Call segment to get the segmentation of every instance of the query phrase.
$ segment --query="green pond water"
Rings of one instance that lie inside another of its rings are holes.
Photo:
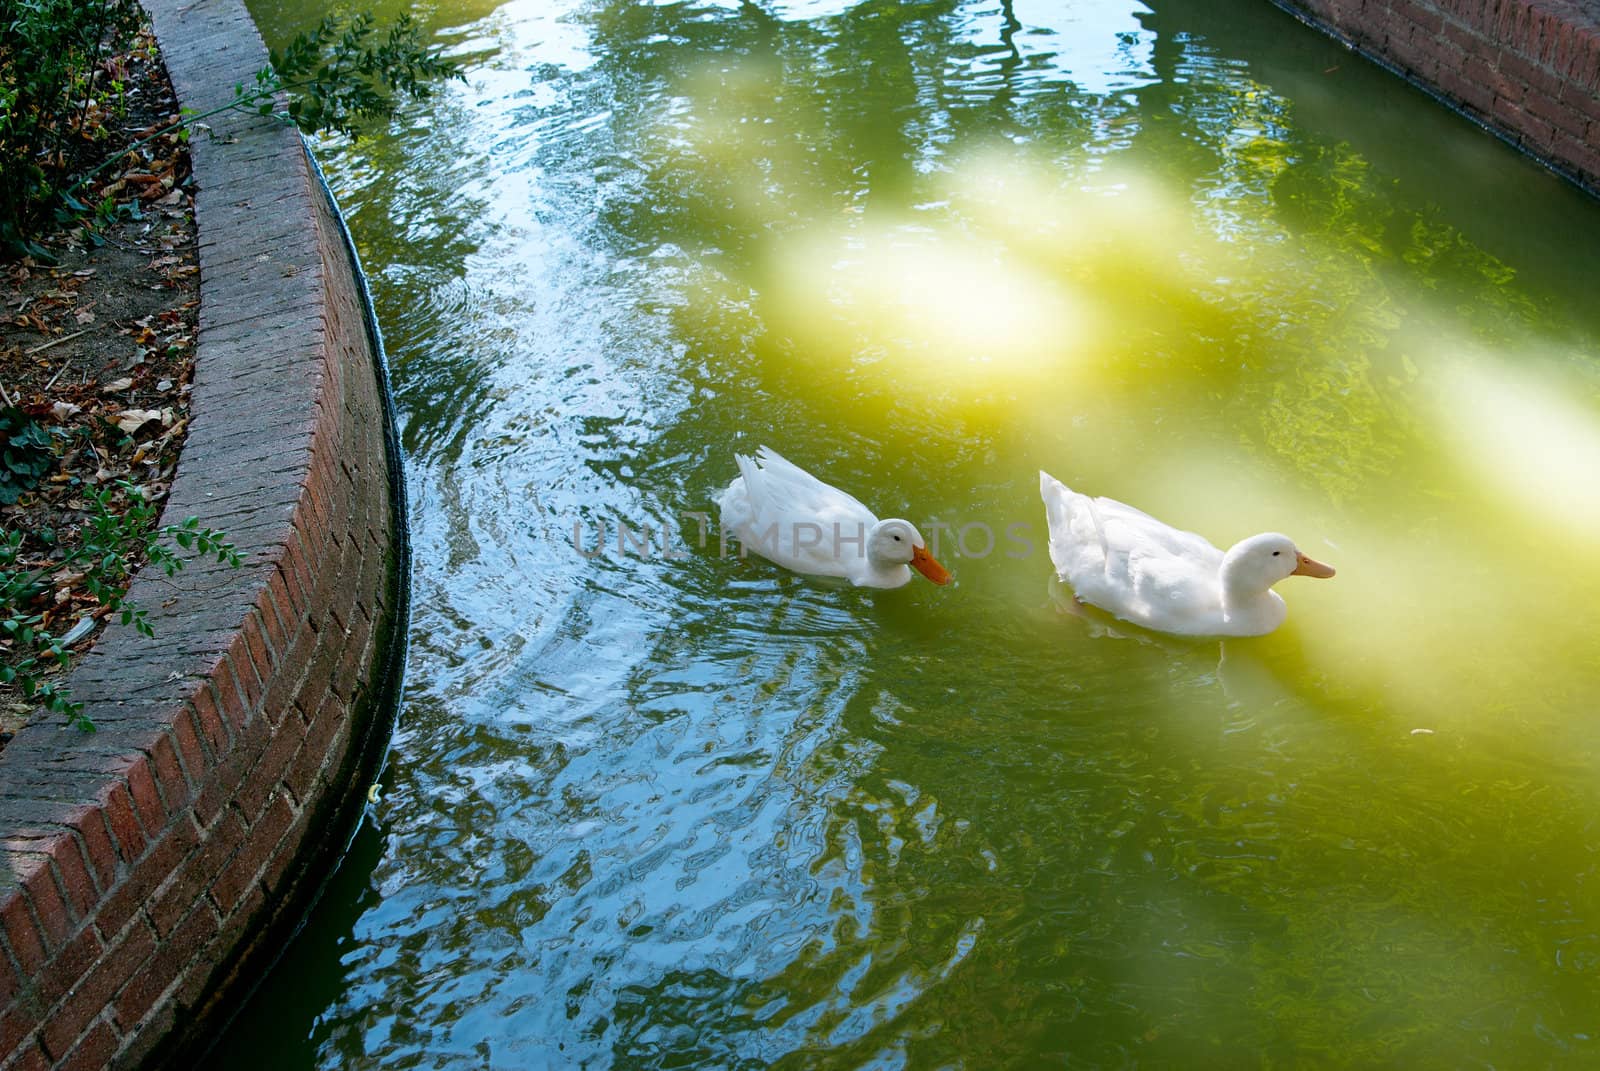
[[[379,802],[322,903],[214,1053],[219,1066],[277,1068],[1591,1067],[1600,1053],[1600,205],[1261,0],[647,4],[621,0],[438,0],[414,12],[469,72],[375,140],[319,147],[358,240],[387,336],[409,467],[415,602],[406,695]],[[1044,553],[1040,467],[1082,490],[1118,497],[1220,543],[1281,529],[1339,576],[1282,583],[1289,623],[1261,640],[1177,641],[1072,612]],[[939,539],[954,585],[869,593],[810,582],[723,549],[695,516],[735,474],[732,453],[765,444]],[[254,2],[270,42],[311,24],[324,4]]]

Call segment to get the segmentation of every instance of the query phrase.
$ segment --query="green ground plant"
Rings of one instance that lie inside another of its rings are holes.
[[[406,14],[382,29],[372,15],[330,16],[270,55],[270,65],[236,86],[234,101],[206,112],[185,111],[177,121],[129,145],[106,146],[106,126],[88,123],[90,100],[120,97],[122,87],[105,62],[108,56],[128,46],[141,18],[136,3],[125,0],[0,0],[0,250],[43,257],[48,255],[37,239],[44,229],[89,220],[108,210],[88,193],[93,181],[149,141],[180,129],[195,129],[207,118],[232,109],[280,117],[310,134],[326,131],[355,135],[367,124],[392,117],[401,99],[426,97],[436,81],[461,76],[455,64],[424,43],[418,25]]]
[[[92,148],[103,127],[88,125],[89,102],[111,79],[102,62],[133,34],[140,14],[133,0],[0,0],[0,246],[25,249],[38,229],[50,221],[63,175],[70,173],[71,160]]]
[[[93,626],[87,616],[65,634],[58,634],[46,625],[38,605],[67,580],[82,588],[116,620],[148,637],[154,635],[145,610],[126,596],[133,562],[141,560],[171,577],[186,565],[180,550],[238,567],[243,558],[219,530],[200,526],[196,516],[156,528],[158,506],[145,500],[131,481],[119,480],[111,487],[85,490],[87,510],[80,544],[57,557],[25,556],[26,541],[21,531],[0,532],[0,634],[14,653],[12,660],[0,664],[0,683],[15,686],[24,698],[35,700],[52,712],[66,716],[78,728],[91,731],[94,726],[62,683],[45,679],[52,662],[64,670],[70,663],[70,646]],[[48,549],[56,543],[53,532],[34,533],[39,543]]]
[[[22,494],[33,489],[54,464],[53,440],[48,429],[16,407],[0,408],[0,505],[15,504]]]

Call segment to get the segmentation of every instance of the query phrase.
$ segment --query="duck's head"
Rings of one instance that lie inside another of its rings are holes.
[[[1230,548],[1224,557],[1221,570],[1225,588],[1240,593],[1264,591],[1280,581],[1292,575],[1325,578],[1335,576],[1335,568],[1310,558],[1299,551],[1289,537],[1276,533],[1264,533],[1241,541]]]
[[[951,578],[949,572],[934,559],[927,549],[924,539],[914,525],[903,519],[891,518],[880,521],[868,531],[866,551],[869,560],[879,563],[908,565],[937,585],[947,584]]]

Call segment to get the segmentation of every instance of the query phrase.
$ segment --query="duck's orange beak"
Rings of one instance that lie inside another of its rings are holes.
[[[1334,576],[1336,572],[1333,567],[1310,558],[1301,552],[1298,556],[1298,564],[1291,574],[1319,578],[1329,578]]]
[[[918,546],[913,548],[913,556],[909,565],[934,584],[942,586],[948,584],[951,579],[951,574],[933,558],[925,546]]]

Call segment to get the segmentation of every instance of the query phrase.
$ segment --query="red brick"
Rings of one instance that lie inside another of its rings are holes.
[[[361,481],[359,475],[359,466],[352,463],[349,458],[341,457],[334,481],[330,486],[330,509],[331,537],[335,542],[347,542],[351,532],[362,526],[359,509]],[[346,443],[346,450],[357,447],[354,442]]]
[[[360,546],[353,540],[347,540],[339,558],[336,586],[329,607],[329,616],[333,627],[339,630],[349,630],[354,609],[360,596],[361,557]]]
[[[172,873],[169,880],[150,901],[147,914],[158,938],[166,938],[195,904],[204,897],[216,876],[244,841],[246,832],[245,823],[236,811],[228,810],[203,834],[199,848],[187,856]]]
[[[206,947],[219,932],[218,919],[210,904],[202,898],[182,921],[167,940],[158,944],[147,967],[135,973],[115,998],[113,1005],[115,1021],[124,1033],[132,1032],[191,960],[203,960]]]
[[[351,723],[346,711],[332,696],[319,707],[302,746],[285,778],[286,785],[301,805],[306,805],[318,777],[336,756],[340,757],[348,743],[346,730]]]
[[[310,648],[315,642],[315,636],[307,627],[299,626],[268,669],[265,678],[266,685],[260,705],[261,712],[275,725],[290,708],[290,701]]]
[[[269,586],[262,593],[257,603],[256,612],[259,616],[261,624],[268,647],[275,659],[281,659],[287,647],[291,630],[278,611],[271,591],[269,578]],[[270,575],[277,576],[275,569]]]
[[[308,543],[308,549],[315,551],[314,559],[324,563],[324,570],[328,569],[327,561],[338,556],[349,539],[351,528],[351,495],[347,477],[342,468],[335,466],[324,483],[321,513],[323,528],[318,541]]]
[[[118,1047],[120,1039],[107,1023],[101,1021],[96,1023],[64,1059],[60,1065],[66,1071],[98,1071],[108,1066]]]
[[[77,838],[63,829],[58,835],[27,841],[28,847],[19,854],[37,860],[36,865],[41,871],[54,871],[54,881],[63,891],[73,919],[85,918],[98,903],[99,894]]]
[[[161,801],[149,760],[145,755],[139,754],[122,760],[122,771],[140,823],[147,836],[153,837],[163,829],[166,823],[167,814]]]
[[[104,953],[104,946],[93,927],[86,926],[79,929],[66,944],[52,959],[50,968],[39,976],[31,998],[38,1008],[48,1009],[68,994],[73,986],[91,969]]]
[[[230,752],[221,764],[214,779],[199,794],[192,809],[197,820],[204,825],[210,825],[223,808],[231,804],[240,784],[250,769],[254,767],[271,740],[271,730],[265,718],[256,718],[245,726]]]
[[[284,660],[280,680],[291,702],[296,694],[308,668],[316,656],[321,636],[320,632],[308,621],[300,625]]]
[[[315,578],[309,566],[309,559],[298,529],[292,529],[285,545],[280,567],[296,605],[307,607],[306,612],[315,617]]]
[[[139,824],[132,798],[125,785],[120,782],[110,782],[102,791],[99,798],[100,804],[120,857],[127,863],[134,862],[143,855],[148,845],[148,839]]]
[[[380,527],[367,529],[367,538],[361,542],[361,575],[358,585],[363,606],[386,596],[386,590],[391,584],[390,569],[391,557],[389,549],[391,540],[385,514],[380,514],[377,519]]]
[[[296,620],[305,620],[312,606],[311,589],[302,583],[296,569],[289,560],[289,549],[286,545],[280,552],[276,567],[276,575],[283,585],[289,605],[294,608]]]
[[[1485,64],[1485,68],[1490,71],[1489,85],[1496,97],[1520,104],[1526,95],[1527,83],[1498,67],[1498,53],[1495,58]],[[1476,61],[1469,61],[1469,66],[1473,66]]]
[[[137,919],[111,946],[108,952],[78,981],[65,1000],[50,1016],[43,1033],[50,1036],[52,1051],[63,1051],[95,1020],[129,981],[140,973],[155,952],[156,942],[147,926]]]
[[[1591,91],[1571,83],[1567,83],[1561,88],[1560,99],[1563,105],[1587,120],[1591,132],[1594,128],[1594,124],[1600,123],[1600,92]]]
[[[0,899],[0,926],[16,960],[17,966],[24,978],[35,977],[48,961],[49,955],[43,934],[30,907],[25,894],[19,886]]]
[[[256,766],[252,768],[239,786],[234,799],[247,822],[253,824],[272,796],[278,792],[291,761],[303,742],[307,731],[306,725],[300,718],[287,718],[278,728]]]
[[[264,682],[270,682],[278,661],[270,650],[259,610],[252,610],[245,620],[242,630],[246,651],[258,678]]]
[[[333,693],[332,678],[340,657],[343,635],[330,631],[325,632],[302,682],[296,698],[296,705],[303,717],[308,719],[325,698]]]
[[[1521,42],[1521,26],[1526,22],[1529,16],[1527,5],[1523,0],[1502,0],[1497,9],[1491,25],[1492,32],[1501,41]]]
[[[1409,36],[1402,34],[1387,38],[1383,47],[1385,58],[1400,69],[1414,75],[1425,76],[1431,65],[1436,69],[1437,61],[1431,48],[1414,43]]]
[[[267,915],[262,914],[266,907],[266,896],[259,883],[252,883],[247,888],[242,898],[236,901],[231,913],[225,917],[229,920],[230,928],[245,929],[256,924]]]
[[[208,680],[193,696],[191,703],[202,738],[206,741],[215,762],[229,751],[231,740],[231,732],[219,706],[214,684]]]
[[[1537,7],[1530,6],[1522,23],[1520,33],[1514,38],[1502,38],[1501,44],[1508,49],[1526,56],[1537,56],[1539,47],[1546,28],[1546,13]]]
[[[344,544],[329,543],[324,553],[317,563],[320,570],[316,590],[318,609],[314,610],[311,618],[321,631],[326,630],[330,609],[340,600],[345,584],[345,564],[351,541],[347,539]],[[342,628],[342,618],[338,624]]]
[[[85,806],[78,809],[69,819],[72,828],[76,830],[81,840],[90,869],[95,879],[97,888],[102,893],[110,889],[116,878],[118,870],[118,852],[110,832],[104,811],[98,806]]]
[[[81,1000],[74,991],[65,1003],[44,1019],[39,1032],[39,1041],[43,1048],[59,1062],[62,1056],[70,1050],[104,1012],[105,1003]]]
[[[1440,69],[1438,77],[1438,89],[1449,99],[1468,109],[1476,112],[1481,115],[1487,115],[1493,103],[1493,94],[1486,84],[1459,71]],[[1468,60],[1469,64],[1480,61]]]
[[[198,847],[199,834],[187,812],[173,823],[162,838],[154,843],[151,851],[137,863],[119,885],[108,894],[94,920],[105,938],[119,933],[163,884],[171,873]]]
[[[0,1013],[0,1053],[9,1053],[27,1044],[29,1036],[37,1030],[39,1021],[36,1015],[18,1003]]]
[[[58,884],[57,879],[47,857],[42,855],[25,855],[7,852],[9,867],[21,883],[26,898],[37,920],[46,948],[53,955],[65,941],[72,929],[73,916]]]
[[[49,1071],[51,1065],[49,1059],[36,1041],[30,1041],[23,1047],[12,1052],[8,1062],[0,1066],[6,1071]]]
[[[281,883],[290,866],[297,861],[298,853],[296,849],[304,835],[310,818],[310,812],[296,813],[284,797],[280,796],[277,802],[282,804],[281,808],[275,803],[272,814],[264,817],[263,825],[279,832],[267,850],[260,876],[260,884],[269,897],[276,897],[282,892]],[[282,830],[276,830],[281,822]]]
[[[1531,115],[1522,108],[1506,100],[1500,99],[1495,102],[1492,114],[1496,120],[1518,136],[1519,140],[1541,152],[1547,152],[1552,142],[1553,130],[1549,124]]]
[[[1553,152],[1556,157],[1567,162],[1574,167],[1591,175],[1600,174],[1600,146],[1579,142],[1559,133],[1555,138]]]
[[[283,792],[270,799],[260,818],[249,830],[245,844],[228,863],[211,888],[211,895],[219,910],[225,916],[231,914],[253,885],[294,817],[293,809]]]
[[[357,606],[353,611],[350,625],[346,632],[343,650],[333,678],[335,690],[351,706],[355,706],[356,698],[367,688],[366,672],[371,665],[370,652],[370,642],[372,638],[372,625],[364,610]]]
[[[1543,0],[1525,0],[1525,15],[1519,20],[1516,35],[1507,42],[1527,54],[1536,56],[1538,47],[1546,28],[1547,14]]]
[[[303,678],[305,664],[302,660],[290,661],[286,659],[268,686],[262,700],[261,711],[264,719],[275,730],[285,717],[296,717],[296,711],[293,701]]]
[[[200,737],[192,708],[184,707],[176,713],[173,724],[173,738],[176,743],[180,762],[187,782],[197,790],[203,784],[213,761]]]
[[[1438,11],[1429,8],[1412,0],[1390,0],[1393,10],[1401,23],[1409,29],[1413,27],[1430,36],[1436,36],[1443,30],[1444,18]]]
[[[262,869],[259,885],[270,900],[281,900],[290,894],[290,880],[297,880],[306,874],[307,861],[301,848],[307,848],[307,827],[310,823],[310,812],[302,812],[294,817],[294,822],[278,840],[278,846],[267,859],[266,868]]]
[[[1524,109],[1556,129],[1560,130],[1581,141],[1585,136],[1588,125],[1588,119],[1567,106],[1554,99],[1541,94],[1530,94],[1524,101]]]
[[[331,479],[326,465],[316,464],[310,474],[294,522],[302,537],[304,545],[315,556],[319,555],[332,539],[329,520],[328,494],[327,489]]]
[[[1543,95],[1553,101],[1559,99],[1566,82],[1542,66],[1511,50],[1502,49],[1496,56],[1495,64],[1505,74],[1522,82],[1527,88],[1525,100],[1531,101],[1536,96]]]
[[[1470,54],[1479,54],[1483,48],[1484,44],[1482,37],[1473,30],[1465,26],[1447,21],[1444,26],[1441,36],[1442,40],[1449,43],[1465,55]]]
[[[1592,32],[1580,40],[1573,59],[1568,66],[1568,73],[1576,84],[1587,87],[1592,90],[1600,90],[1600,35]]]
[[[298,604],[291,597],[280,568],[273,568],[269,575],[267,585],[267,598],[282,623],[284,633],[291,637],[305,617],[308,606],[304,604]]]
[[[175,1035],[179,1026],[179,1008],[185,1010],[185,1026],[192,1024],[192,1017],[182,1002],[188,979],[195,976],[208,977],[210,972],[195,965],[181,972],[178,981],[139,1023],[137,1029],[125,1036],[122,1046],[114,1060],[110,1071],[128,1071],[153,1065],[152,1056],[165,1040]]]
[[[191,797],[192,789],[183,769],[172,733],[162,731],[152,743],[148,754],[157,785],[167,814],[175,814],[186,805]]]
[[[241,633],[235,636],[222,660],[231,669],[251,718],[259,714],[259,705],[265,685],[256,672],[250,659],[247,645]]]
[[[1575,53],[1575,44],[1572,26],[1563,19],[1554,34],[1548,35],[1540,54],[1540,59],[1558,73],[1564,75],[1568,73],[1567,68]]]

